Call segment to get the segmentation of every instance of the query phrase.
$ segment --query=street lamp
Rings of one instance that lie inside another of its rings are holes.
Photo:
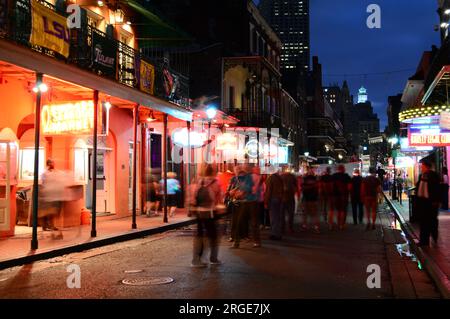
[[[48,87],[45,83],[41,82],[39,83],[37,83],[35,87],[32,88],[34,89],[32,89],[34,93],[38,93],[39,92],[44,93],[48,91]]]
[[[213,106],[209,106],[206,110],[206,114],[209,120],[210,121],[215,118],[215,117],[217,113],[217,109]]]

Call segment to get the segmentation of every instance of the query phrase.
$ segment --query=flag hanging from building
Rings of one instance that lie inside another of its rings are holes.
[[[54,51],[66,57],[66,59],[69,55],[70,45],[70,31],[67,25],[66,18],[60,15],[48,8],[40,4],[35,0],[31,0],[32,8],[32,27],[30,39],[30,44],[40,46]]]
[[[140,62],[140,90],[141,90],[152,95],[154,95],[155,70],[154,66],[142,60]]]
[[[116,42],[96,32],[92,32],[92,56],[93,54],[92,63],[92,69],[99,71],[103,74],[112,77],[116,77],[117,51],[117,46]]]

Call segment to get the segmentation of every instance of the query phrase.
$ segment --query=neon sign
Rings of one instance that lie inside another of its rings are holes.
[[[450,130],[445,130],[440,128],[439,125],[411,125],[408,130],[408,136],[409,146],[450,146]]]
[[[43,135],[54,135],[87,134],[91,133],[94,126],[94,105],[93,101],[81,101],[79,102],[67,103],[63,104],[47,105],[43,106],[41,113],[41,122]]]
[[[207,137],[205,132],[203,132],[192,130],[191,130],[189,135],[188,133],[188,129],[186,128],[178,128],[173,131],[172,135],[172,139],[173,143],[179,146],[183,147],[187,147],[189,144],[191,148],[198,148],[203,146],[207,141]],[[188,141],[188,136],[190,136],[190,138]]]
[[[233,150],[237,149],[238,145],[237,142],[237,138],[235,134],[231,133],[224,133],[218,136],[217,135],[216,144],[216,149],[219,150]]]

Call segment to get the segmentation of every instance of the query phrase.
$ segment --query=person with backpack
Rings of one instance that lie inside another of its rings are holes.
[[[222,198],[221,186],[216,177],[215,170],[211,164],[206,164],[202,169],[200,176],[195,185],[191,193],[192,196],[190,200],[190,212],[195,214],[197,219],[197,233],[194,238],[193,249],[193,257],[191,266],[196,268],[205,267],[207,264],[202,261],[205,249],[204,236],[208,238],[210,249],[210,265],[219,265],[222,263],[218,258],[218,241],[217,228],[214,213],[216,207],[220,202]]]
[[[369,168],[369,175],[364,178],[362,182],[361,189],[361,194],[364,204],[366,211],[367,221],[367,225],[366,230],[372,229],[373,231],[375,228],[376,217],[377,211],[378,201],[378,197],[381,192],[381,184],[379,179],[375,176],[376,172],[375,168]]]
[[[337,168],[337,172],[333,176],[335,207],[337,214],[337,222],[339,230],[343,230],[345,226],[346,222],[349,194],[351,182],[350,176],[345,172],[345,166],[341,164]],[[329,221],[329,227],[331,231],[333,228],[333,217],[332,215]]]

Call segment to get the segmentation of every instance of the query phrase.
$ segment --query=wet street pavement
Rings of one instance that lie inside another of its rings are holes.
[[[144,238],[68,255],[32,264],[0,271],[0,297],[5,298],[187,298],[229,298],[233,299],[248,298],[440,298],[428,276],[409,253],[401,232],[391,227],[393,217],[384,205],[380,210],[377,229],[367,232],[364,225],[348,224],[344,231],[328,231],[323,223],[321,234],[315,234],[311,231],[286,235],[282,241],[270,241],[268,230],[263,231],[263,244],[261,248],[253,248],[251,242],[243,242],[240,249],[229,249],[226,233],[222,237],[219,254],[222,265],[196,269],[190,267],[192,248],[192,230],[182,229]],[[81,272],[80,288],[68,288],[67,279],[71,274],[67,267],[73,264],[79,265]],[[381,288],[369,288],[366,281],[373,272],[367,272],[369,265],[379,265]],[[227,230],[224,220],[221,228]]]

